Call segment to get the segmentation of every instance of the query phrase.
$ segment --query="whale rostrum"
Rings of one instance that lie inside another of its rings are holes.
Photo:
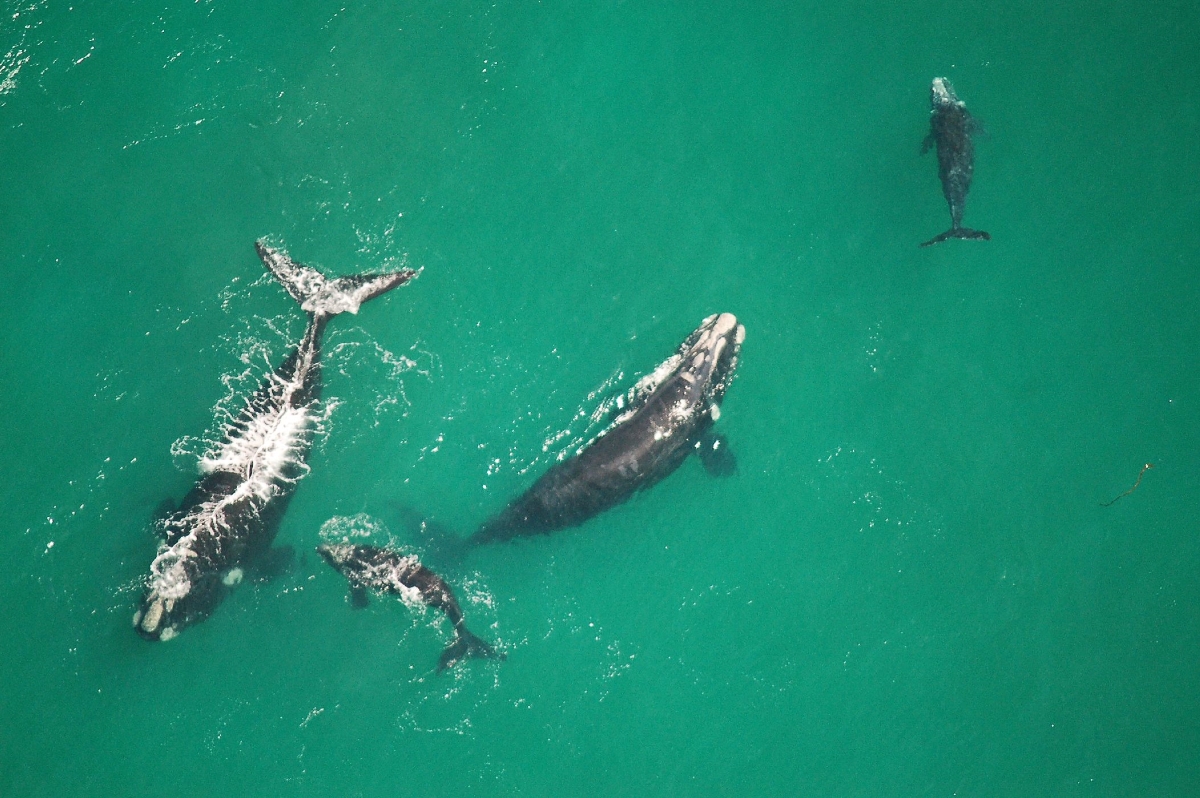
[[[267,377],[234,419],[225,425],[218,446],[200,461],[201,478],[175,511],[159,522],[164,539],[151,565],[143,599],[133,621],[137,632],[149,640],[170,640],[184,627],[208,616],[232,586],[241,580],[244,567],[253,563],[269,549],[295,485],[307,473],[307,457],[317,419],[316,408],[321,392],[320,345],[328,319],[343,312],[356,313],[361,304],[411,280],[417,273],[411,269],[330,279],[314,269],[294,262],[286,253],[257,241],[256,250],[263,263],[308,314],[308,324],[302,340],[275,371]]]

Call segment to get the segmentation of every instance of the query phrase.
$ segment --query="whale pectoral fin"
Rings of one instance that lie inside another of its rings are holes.
[[[725,437],[710,431],[700,438],[697,453],[703,466],[710,475],[716,477],[728,477],[737,473],[737,461]]]
[[[159,502],[155,507],[152,517],[155,521],[161,521],[165,520],[175,512],[178,506],[175,500],[168,497]]]
[[[363,609],[369,606],[369,597],[367,591],[364,587],[351,585],[349,594],[351,607],[355,609]]]
[[[920,154],[923,155],[927,153],[935,144],[935,140],[934,135],[931,133],[925,137],[920,150]]]
[[[254,563],[255,577],[260,581],[267,581],[278,577],[291,571],[296,559],[295,549],[291,546],[280,546],[268,550]]]

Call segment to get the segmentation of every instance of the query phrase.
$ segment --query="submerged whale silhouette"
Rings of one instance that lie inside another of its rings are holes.
[[[984,231],[962,227],[961,223],[966,199],[973,176],[974,153],[972,135],[979,131],[979,126],[956,95],[948,79],[938,77],[933,80],[931,87],[931,107],[930,132],[922,144],[921,154],[936,146],[940,178],[944,196],[948,204],[952,222],[952,228],[919,245],[925,247],[953,238],[990,240],[990,235]]]

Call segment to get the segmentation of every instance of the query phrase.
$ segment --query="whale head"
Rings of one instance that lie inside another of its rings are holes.
[[[183,628],[208,616],[224,596],[229,587],[240,581],[242,574],[241,569],[234,569],[227,573],[197,573],[188,557],[174,557],[172,549],[167,549],[155,560],[145,594],[133,619],[134,628],[144,638],[150,640],[167,641],[175,637]]]
[[[948,79],[941,77],[935,77],[932,82],[931,86],[930,95],[931,107],[935,109],[940,107],[949,106],[963,106],[964,104],[958,98],[951,83]]]
[[[685,398],[680,406],[694,413],[708,413],[716,420],[721,402],[737,367],[741,345],[745,337],[745,329],[732,313],[720,313],[707,317],[700,325],[682,344],[676,354],[677,360],[675,375],[681,383],[686,384]]]
[[[178,596],[161,593],[152,588],[148,590],[133,618],[136,631],[147,640],[167,641],[175,637],[184,628],[208,616],[219,601],[226,584],[217,574],[190,588],[186,594]],[[228,584],[235,584],[241,573],[230,575]]]
[[[353,568],[353,564],[358,558],[357,546],[348,544],[324,544],[317,546],[317,551],[326,562],[336,570],[344,574]]]

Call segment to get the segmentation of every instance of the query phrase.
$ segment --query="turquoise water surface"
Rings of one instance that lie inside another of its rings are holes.
[[[0,500],[0,795],[1200,795],[1200,403],[1200,7],[1193,3],[653,3],[649,2],[113,3],[6,2],[0,28],[0,264],[4,278]],[[325,349],[325,421],[276,541],[299,552],[292,569],[270,581],[246,580],[210,617],[167,644],[142,641],[130,625],[155,548],[154,508],[185,495],[222,423],[301,337],[305,316],[261,267],[251,244],[263,236],[331,275],[412,266],[420,279],[330,324]],[[408,523],[413,510],[463,536],[601,429],[609,402],[666,357],[707,314],[730,311],[748,328],[740,368],[718,423],[739,459],[737,475],[713,480],[693,458],[661,484],[577,529],[440,557]],[[418,552],[456,588],[471,627],[508,655],[434,673],[449,625],[386,598],[357,613],[313,547],[349,534]],[[917,154],[928,129],[929,81],[946,75],[984,126],[965,221],[993,238],[916,247],[949,225],[934,158]]]

